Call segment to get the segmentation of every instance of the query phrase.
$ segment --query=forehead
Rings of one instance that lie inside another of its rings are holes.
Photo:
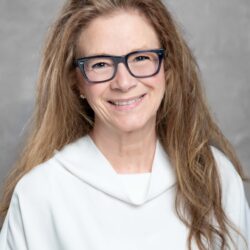
[[[144,15],[141,14],[137,11],[124,11],[126,10],[114,13],[111,15],[103,16],[95,18],[85,29],[83,29],[80,35],[77,46],[78,48],[78,54],[81,56],[86,56],[102,54],[123,55],[128,53],[132,51],[143,49],[150,49],[159,48],[160,46],[156,31]]]

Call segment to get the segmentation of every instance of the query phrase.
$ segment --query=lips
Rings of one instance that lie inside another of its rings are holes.
[[[145,95],[145,94],[132,98],[127,99],[113,100],[109,100],[108,102],[113,105],[118,106],[127,106],[132,105],[132,104],[137,102],[141,100]]]

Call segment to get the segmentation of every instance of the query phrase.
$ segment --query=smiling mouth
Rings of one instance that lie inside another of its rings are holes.
[[[113,105],[118,106],[127,106],[137,102],[141,100],[146,94],[144,94],[140,96],[132,99],[126,100],[121,100],[113,101],[109,100],[108,102]]]

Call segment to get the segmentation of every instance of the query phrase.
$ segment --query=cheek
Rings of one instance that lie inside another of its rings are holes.
[[[158,85],[159,83],[159,88],[162,88],[160,89],[165,91],[166,84],[166,80],[164,72],[163,72],[159,74]]]
[[[76,77],[78,85],[78,90],[79,88],[80,93],[84,94],[85,93],[84,88],[85,83],[84,80],[83,76],[79,69],[76,69]]]
[[[156,80],[158,81],[160,86],[165,89],[166,81],[166,76],[164,70],[164,66],[162,63],[161,68],[158,74],[157,75],[158,79]]]
[[[85,96],[91,107],[98,106],[102,105],[103,99],[103,94],[105,90],[105,86],[104,86],[101,84],[90,84],[83,82],[82,85],[82,89]]]
[[[157,79],[155,79],[156,86],[157,90],[158,91],[160,96],[161,96],[161,100],[165,92],[166,85],[166,81],[165,74],[163,68],[161,68],[161,69],[157,76],[156,75]]]
[[[148,78],[144,80],[144,84],[148,86],[155,94],[158,94],[163,96],[165,91],[166,85],[166,81],[164,71],[160,71],[157,75],[151,78]]]
[[[83,77],[81,72],[79,71],[81,70],[77,70],[76,73],[76,75],[78,83],[78,87],[81,93],[90,100],[90,99],[93,100],[95,99],[95,95],[98,95],[98,88],[95,88],[99,86],[92,85],[86,82],[86,81]]]
[[[166,88],[166,81],[164,71],[160,72],[159,73],[159,74],[155,76],[154,80],[150,82],[150,86],[152,91],[152,100],[151,98],[155,111],[157,111],[158,110],[161,103],[164,97]]]

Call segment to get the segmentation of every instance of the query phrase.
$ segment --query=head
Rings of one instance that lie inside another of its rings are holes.
[[[79,91],[86,97],[86,101],[94,111],[95,115],[94,126],[92,133],[96,136],[101,133],[107,137],[111,137],[115,134],[137,132],[149,134],[155,131],[155,127],[156,115],[162,100],[165,91],[164,56],[164,51],[161,47],[157,34],[152,26],[142,14],[136,10],[127,10],[117,10],[108,15],[101,16],[94,19],[81,33],[78,40],[77,49],[78,57],[76,71],[79,87]]]

